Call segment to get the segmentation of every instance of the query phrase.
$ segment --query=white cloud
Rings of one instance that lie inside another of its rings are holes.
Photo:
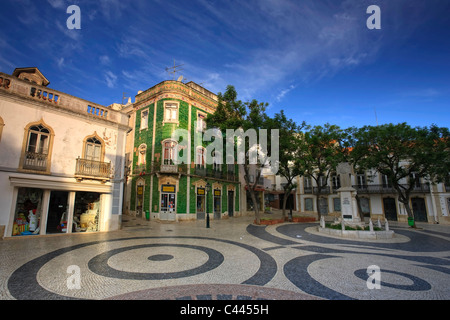
[[[283,90],[277,95],[276,100],[278,102],[280,102],[285,96],[287,94],[291,91],[297,87],[293,85],[290,85],[289,87]]]
[[[60,69],[64,66],[64,61],[65,61],[64,57],[60,57],[62,58],[57,59],[57,64]]]
[[[111,88],[115,88],[116,86],[118,77],[112,72],[111,71],[107,71],[104,76],[105,76],[105,80],[108,87]]]
[[[64,2],[64,0],[47,0],[50,5],[54,8],[61,9],[61,8],[65,8],[66,6]]]
[[[110,65],[111,61],[112,60],[108,57],[110,56],[104,55],[102,57],[101,55],[99,59],[101,64],[105,66],[106,66]]]

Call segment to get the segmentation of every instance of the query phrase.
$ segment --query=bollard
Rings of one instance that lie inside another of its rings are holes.
[[[206,228],[210,228],[210,219],[209,214],[208,212],[206,219]]]

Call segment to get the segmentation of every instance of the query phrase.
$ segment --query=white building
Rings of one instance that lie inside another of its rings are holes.
[[[375,220],[379,218],[394,221],[407,222],[408,218],[405,207],[398,199],[397,193],[390,185],[386,177],[378,172],[366,171],[368,172],[357,172],[351,176],[352,186],[357,192],[360,203],[360,207],[365,218],[370,218]],[[341,186],[340,176],[332,173],[327,181],[322,181],[322,190],[319,196],[319,209],[316,200],[317,186],[314,179],[306,177],[296,177],[294,182],[296,183],[294,210],[306,213],[317,214],[319,210],[323,216],[341,217],[341,204],[338,190]],[[422,179],[417,179],[410,197],[410,206],[413,211],[415,220],[419,222],[450,224],[450,185],[440,184],[431,184]],[[282,190],[283,177],[267,174],[266,178],[272,180],[273,190]],[[409,182],[404,179],[405,186]]]
[[[21,68],[14,71],[11,76],[0,72],[0,236],[28,235],[117,230],[121,225],[124,159],[128,116],[116,108],[103,106],[48,88],[49,82],[37,68]]]

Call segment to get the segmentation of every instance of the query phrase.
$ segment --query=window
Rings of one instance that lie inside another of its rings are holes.
[[[85,159],[88,160],[96,161],[100,162],[101,161],[102,153],[102,142],[98,139],[95,137],[91,137],[86,140],[85,145]]]
[[[382,177],[382,184],[383,188],[391,188],[392,186],[391,181],[389,179],[387,175],[383,174]]]
[[[335,175],[332,176],[332,180],[333,190],[338,190],[341,186],[340,179],[340,175],[333,174]]]
[[[414,184],[414,188],[420,189],[421,187],[420,179],[415,172],[414,172],[410,174],[410,183],[413,184]]]
[[[366,187],[366,178],[364,173],[358,173],[356,177],[357,179],[357,183],[358,187]]]
[[[141,144],[138,149],[138,166],[142,166],[146,164],[146,160],[147,146],[146,144]]]
[[[199,167],[204,168],[206,163],[205,160],[205,148],[201,147],[197,147],[196,154],[196,163],[195,163],[197,167]]]
[[[303,178],[304,182],[304,192],[307,193],[311,193],[312,191],[312,184],[311,177],[305,177]]]
[[[49,155],[51,134],[49,129],[42,124],[35,125],[31,125],[26,131],[26,140],[24,152],[23,157],[22,168],[25,169],[40,171],[49,171]]]
[[[327,178],[324,176],[320,176],[319,179],[319,183],[321,187],[326,186],[327,186]]]
[[[176,152],[177,143],[173,141],[167,141],[163,143],[164,152],[163,157],[163,164],[166,165],[173,165],[174,163]]]
[[[148,127],[148,112],[149,114],[148,108],[147,110],[143,110],[141,113],[141,121],[140,128],[141,130],[149,128]]]
[[[304,199],[305,211],[313,211],[313,199],[311,198],[306,198]]]
[[[204,132],[206,129],[206,115],[199,113],[198,112],[197,123],[197,131],[202,132]]]
[[[222,171],[222,167],[221,165],[222,161],[221,157],[221,153],[217,151],[214,151],[213,156],[213,170],[216,171]]]
[[[165,103],[164,112],[164,122],[173,123],[178,123],[178,104],[176,103]]]
[[[94,135],[86,137],[84,140],[82,158],[78,158],[76,161],[75,175],[78,181],[86,178],[93,179],[98,179],[104,181],[110,180],[111,175],[111,163],[104,162],[104,155],[105,153],[103,140],[94,132]]]

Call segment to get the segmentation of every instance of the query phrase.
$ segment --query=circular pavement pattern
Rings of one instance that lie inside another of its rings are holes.
[[[252,237],[249,243],[201,236],[138,236],[88,242],[69,246],[46,253],[25,263],[13,272],[7,281],[7,286],[10,296],[20,300],[108,299],[161,300],[252,300],[265,299],[288,300],[323,299],[449,299],[450,259],[449,252],[450,236],[444,232],[435,236],[430,233],[401,229],[394,231],[411,240],[399,242],[364,242],[345,239],[333,239],[308,232],[313,224],[286,224],[276,227],[247,226],[246,231]],[[372,265],[380,266],[380,290],[370,290],[367,285],[369,280],[368,268]],[[78,271],[80,290],[69,289],[69,281],[76,281]]]
[[[195,283],[219,281],[224,281],[223,274],[228,274],[227,281],[248,285],[264,286],[273,278],[277,271],[276,262],[269,254],[252,246],[234,241],[202,237],[135,237],[91,242],[72,246],[50,252],[28,262],[14,271],[8,281],[8,289],[14,298],[23,300],[46,299],[96,299],[115,295],[119,292],[128,292],[141,287],[162,286],[157,280],[165,280],[164,285],[169,285],[177,279]],[[79,267],[82,290],[68,290],[67,282],[70,275],[66,271],[72,265]],[[105,287],[114,289],[108,292],[104,291]],[[198,245],[200,240],[204,245]]]

